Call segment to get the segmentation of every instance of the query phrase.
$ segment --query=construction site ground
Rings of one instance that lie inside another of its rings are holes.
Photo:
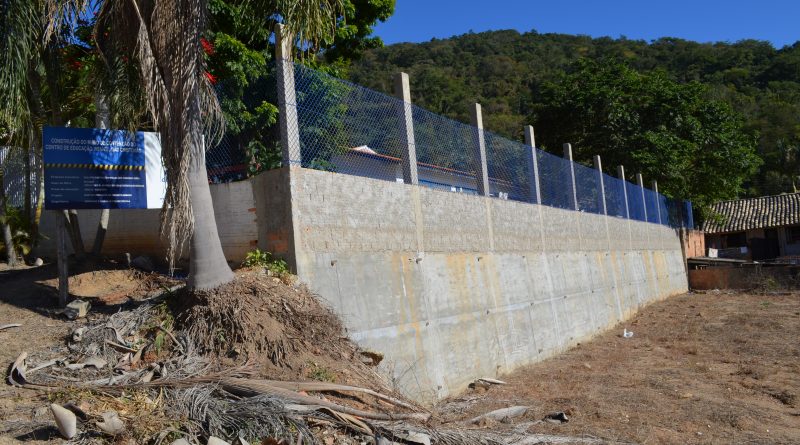
[[[713,291],[680,295],[647,306],[631,319],[557,356],[499,377],[508,384],[473,388],[439,403],[433,409],[430,427],[457,427],[505,431],[523,428],[532,433],[581,438],[597,438],[608,443],[675,444],[685,443],[800,444],[800,291],[774,291],[742,292]],[[34,269],[0,270],[0,326],[16,322],[22,326],[0,330],[0,362],[8,366],[23,351],[41,351],[64,343],[74,325],[56,312],[53,266]],[[4,385],[0,387],[0,444],[60,441],[57,430],[46,426],[50,419],[43,410],[49,403],[49,395]],[[153,288],[152,278],[127,271],[108,270],[83,274],[75,284],[76,291],[104,295],[107,301],[95,301],[93,310],[110,311],[129,294],[145,294]],[[529,406],[527,413],[517,418],[471,424],[470,419],[492,410],[514,406]],[[351,365],[326,362],[326,378],[349,380],[337,370],[352,370]],[[564,423],[541,422],[546,415],[563,411],[569,420]],[[38,421],[43,427],[21,432],[17,425]],[[315,377],[313,366],[294,377]],[[335,352],[343,361],[354,359],[343,352]],[[634,333],[629,339],[622,336],[623,328]]]

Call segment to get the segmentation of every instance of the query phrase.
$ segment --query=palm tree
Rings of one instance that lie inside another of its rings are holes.
[[[205,75],[205,64],[200,39],[206,27],[207,0],[106,0],[99,4],[94,33],[95,43],[102,61],[95,77],[100,90],[104,91],[112,111],[112,124],[134,128],[147,122],[161,133],[162,155],[167,175],[167,192],[161,220],[161,234],[168,244],[167,257],[172,267],[188,242],[190,250],[189,286],[193,289],[211,289],[232,280],[233,276],[222,251],[216,225],[205,166],[204,152],[205,142],[216,140],[225,128],[222,116],[214,91]],[[27,7],[32,14],[18,14],[17,10],[38,2],[27,0],[0,0],[0,18],[4,23],[0,36],[9,43],[8,48],[27,47],[17,51],[20,62],[6,70],[6,66],[0,67],[0,87],[5,87],[5,82],[20,91],[24,86],[24,71],[17,66],[31,56],[28,47],[37,45],[35,36],[19,44],[9,37],[19,29],[32,27],[36,17],[44,15],[50,23],[43,37],[44,42],[73,28],[77,18],[87,13],[87,8],[96,3],[89,0],[45,0],[45,8]],[[281,19],[302,48],[314,47],[321,41],[332,41],[343,0],[241,0],[250,10],[261,12],[265,27]],[[24,120],[22,112],[4,118]]]

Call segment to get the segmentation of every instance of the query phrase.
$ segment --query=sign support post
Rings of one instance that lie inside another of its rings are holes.
[[[66,250],[66,222],[65,211],[53,211],[56,215],[57,255],[58,281],[58,290],[59,306],[63,308],[67,306],[68,288],[68,262]]]

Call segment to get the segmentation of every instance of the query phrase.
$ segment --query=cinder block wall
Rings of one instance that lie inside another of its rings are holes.
[[[386,353],[382,366],[402,391],[429,402],[461,390],[476,377],[497,375],[548,357],[625,319],[647,303],[688,290],[679,236],[675,230],[663,226],[598,215],[443,191],[347,175],[293,168],[291,176],[294,264],[301,279],[329,302],[343,317],[351,336],[365,347]],[[285,212],[285,200],[275,205],[275,212]]]
[[[243,260],[247,252],[255,248],[259,239],[258,227],[256,215],[256,198],[252,182],[264,180],[255,178],[250,180],[232,183],[211,185],[211,191],[218,230],[224,253],[230,262],[238,264]],[[161,241],[159,234],[159,221],[160,209],[120,209],[110,211],[108,228],[103,247],[103,254],[107,256],[119,255],[129,253],[134,256],[143,254],[151,256],[156,261],[163,261],[166,250]],[[82,238],[87,251],[91,252],[100,216],[101,210],[78,210]],[[40,230],[46,238],[41,241],[39,254],[43,256],[55,257],[55,216],[52,211],[44,210],[42,216]],[[261,193],[267,193],[266,189],[260,188]]]

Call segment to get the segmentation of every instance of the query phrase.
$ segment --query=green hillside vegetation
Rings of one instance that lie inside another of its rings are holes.
[[[425,108],[468,123],[471,102],[481,102],[484,112],[484,126],[489,130],[519,141],[525,124],[535,125],[538,146],[560,155],[562,142],[572,142],[577,160],[588,164],[593,154],[602,154],[606,172],[613,175],[616,164],[624,164],[629,175],[642,171],[648,180],[659,180],[660,190],[669,196],[690,198],[702,207],[715,200],[790,192],[800,186],[800,42],[778,50],[767,42],[748,40],[732,43],[704,44],[668,37],[651,42],[557,34],[519,33],[511,30],[469,34],[420,44],[398,44],[370,50],[348,70],[352,81],[390,94],[393,74],[403,70],[411,75],[412,101]]]

